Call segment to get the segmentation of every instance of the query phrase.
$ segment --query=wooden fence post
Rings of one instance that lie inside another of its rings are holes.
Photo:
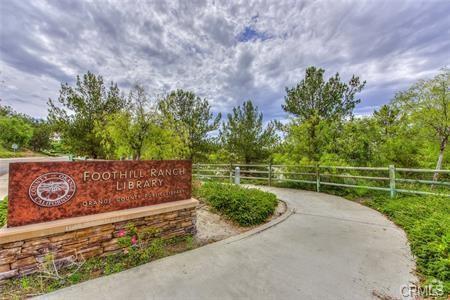
[[[268,173],[268,185],[271,186],[272,184],[272,165],[270,162],[268,168],[269,168]]]
[[[395,198],[396,194],[396,190],[395,173],[395,166],[393,165],[389,165],[389,170],[390,188],[390,196],[391,198]]]
[[[241,168],[237,167],[235,169],[235,174],[234,183],[237,185],[241,184],[240,183],[240,169]]]
[[[316,191],[319,192],[320,192],[320,173],[319,166],[317,163],[316,168]]]

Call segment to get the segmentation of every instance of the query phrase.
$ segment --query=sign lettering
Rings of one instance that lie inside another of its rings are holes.
[[[192,166],[190,161],[180,160],[173,160],[169,161],[96,161],[74,162],[44,162],[10,163],[8,223],[9,227],[79,216],[99,213],[186,199],[191,198],[191,186]]]

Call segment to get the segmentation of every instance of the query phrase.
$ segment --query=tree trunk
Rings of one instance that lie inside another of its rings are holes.
[[[139,147],[136,152],[136,155],[135,160],[139,160],[141,159],[142,147],[143,142],[142,141]]]
[[[445,150],[447,145],[448,140],[448,136],[443,138],[442,139],[440,145],[440,150],[437,163],[436,166],[436,170],[441,170],[442,166],[443,159]],[[433,177],[433,181],[437,181],[439,177],[439,172],[435,172]]]
[[[320,160],[320,156],[318,142],[317,132],[317,128],[320,122],[316,117],[313,117],[313,118],[310,123],[309,133],[310,143],[309,148],[310,154],[309,152],[309,157],[311,160],[316,162]]]

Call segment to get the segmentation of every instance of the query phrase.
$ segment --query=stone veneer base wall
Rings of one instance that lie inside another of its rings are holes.
[[[129,224],[133,224],[139,231],[149,228],[158,229],[157,237],[168,238],[179,236],[184,236],[196,233],[196,208],[198,201],[194,199],[189,199],[161,204],[87,216],[79,217],[17,227],[0,229],[0,281],[10,278],[26,275],[38,271],[38,265],[43,262],[48,253],[53,253],[56,261],[62,262],[72,260],[79,257],[88,258],[95,256],[105,256],[123,251],[118,243],[118,232]]]

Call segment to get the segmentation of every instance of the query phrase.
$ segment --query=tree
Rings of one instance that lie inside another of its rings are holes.
[[[378,160],[379,151],[377,151],[379,146],[378,142],[380,134],[378,131],[378,124],[373,118],[367,117],[358,119],[354,119],[344,122],[340,136],[335,140],[329,143],[336,145],[338,156],[351,165],[361,166],[370,164]]]
[[[436,165],[436,170],[441,170],[444,157],[444,153],[448,144],[450,133],[450,69],[445,69],[431,80],[421,80],[415,84],[409,89],[396,95],[394,100],[394,104],[399,106],[409,117],[412,122],[416,122],[428,129],[430,133],[429,137],[435,139],[439,146],[439,152]],[[440,172],[436,172],[433,177],[433,180],[437,180]]]
[[[20,147],[26,146],[30,140],[33,134],[33,129],[31,125],[22,118],[18,116],[0,116],[0,140],[4,146],[10,149],[13,144],[16,144]]]
[[[179,158],[183,156],[184,149],[180,146],[181,142],[172,125],[160,116],[157,111],[153,108],[150,100],[149,100],[143,87],[136,85],[131,90],[129,96],[130,109],[117,113],[108,116],[105,125],[101,124],[98,128],[97,134],[102,140],[102,145],[106,152],[108,157],[132,157],[137,160],[144,158],[150,159]]]
[[[375,110],[373,116],[377,123],[383,130],[383,135],[386,137],[392,136],[395,132],[397,127],[400,122],[400,111],[397,107],[390,105],[383,105],[379,110]]]
[[[420,153],[429,142],[420,133],[420,129],[416,124],[410,123],[398,107],[391,104],[383,105],[382,107],[374,112],[373,117],[370,118],[374,123],[370,131],[362,132],[353,132],[357,135],[371,135],[370,140],[376,150],[373,152],[377,154],[372,160],[375,165],[385,165],[392,164],[403,167],[421,167]]]
[[[31,147],[33,151],[40,151],[49,149],[51,146],[51,136],[53,132],[51,126],[46,122],[42,120],[34,120],[33,123],[33,134],[29,142],[29,146]]]
[[[322,153],[320,137],[320,127],[326,127],[328,122],[342,121],[345,117],[351,117],[356,104],[360,102],[360,99],[355,99],[355,95],[364,88],[365,82],[361,83],[359,78],[353,75],[348,83],[342,82],[338,72],[326,82],[324,79],[324,69],[313,67],[307,67],[305,74],[305,78],[292,88],[286,88],[285,104],[281,107],[287,112],[293,114],[296,119],[293,125],[300,125],[304,126],[307,132],[307,144],[309,145],[307,153],[311,160],[318,161]]]
[[[158,102],[158,108],[162,113],[166,119],[175,122],[178,131],[183,141],[188,149],[188,157],[193,160],[196,161],[203,157],[210,144],[210,140],[209,133],[218,129],[221,116],[220,112],[214,119],[210,105],[206,99],[201,99],[192,92],[180,90],[175,90]]]
[[[100,75],[97,76],[90,72],[81,77],[77,76],[75,88],[66,83],[61,85],[60,95],[58,99],[59,106],[54,101],[49,98],[49,114],[48,118],[50,122],[61,134],[63,141],[71,151],[78,155],[83,155],[95,158],[104,156],[100,138],[96,134],[96,128],[105,122],[107,116],[122,111],[128,104],[126,99],[121,95],[118,87],[112,81],[107,91]]]
[[[50,140],[51,130],[46,121],[38,119],[34,119],[26,114],[18,113],[8,106],[4,106],[0,104],[0,111],[1,127],[2,132],[0,135],[4,145],[9,148],[12,144],[16,144],[22,147],[31,147],[32,150],[39,151],[50,148]]]
[[[129,93],[129,102],[130,106],[128,110],[109,115],[106,120],[106,124],[98,123],[98,134],[102,136],[103,146],[108,149],[114,146],[114,152],[119,156],[131,156],[138,161],[141,158],[145,141],[150,132],[150,127],[152,123],[153,114],[150,110],[150,102],[147,97],[144,88],[136,84]]]
[[[247,164],[253,162],[267,159],[271,155],[271,150],[275,145],[277,141],[277,137],[275,131],[276,127],[274,122],[269,123],[264,129],[263,122],[263,114],[258,111],[258,107],[254,106],[250,99],[241,106],[234,107],[232,113],[227,114],[227,121],[223,123],[220,132],[220,137],[222,142],[226,149]]]

